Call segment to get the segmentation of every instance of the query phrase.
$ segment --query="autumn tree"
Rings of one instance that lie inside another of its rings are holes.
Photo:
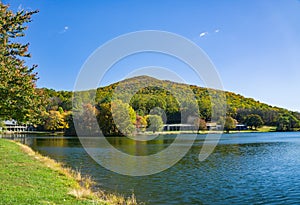
[[[80,135],[89,136],[97,135],[98,126],[96,122],[97,122],[97,116],[99,113],[95,106],[89,103],[85,104],[83,104],[80,109],[72,111],[74,112],[74,115],[71,117],[75,120],[74,122],[75,127],[76,125],[76,130]]]
[[[147,128],[147,123],[146,118],[137,114],[136,117],[136,121],[135,125],[138,132],[141,131],[145,131],[146,126]]]
[[[66,119],[67,113],[61,113],[58,111],[51,110],[47,115],[45,122],[44,127],[46,130],[57,131],[57,130],[60,131],[65,129],[68,128],[68,122],[67,124]]]
[[[25,44],[18,42],[18,38],[25,35],[24,31],[27,29],[27,23],[31,22],[31,18],[33,14],[37,13],[37,11],[33,11],[29,12],[22,10],[15,13],[7,8],[9,7],[0,2],[0,77],[0,118],[5,119],[14,119],[22,122],[33,120],[36,114],[35,110],[37,107],[38,102],[35,87],[37,76],[34,70],[36,66],[28,67],[25,63],[25,59],[29,57],[28,49],[29,43]]]
[[[194,122],[195,127],[199,128],[198,129],[198,133],[200,130],[204,131],[202,130],[207,130],[206,121],[205,120],[200,118],[196,118]]]
[[[224,128],[227,133],[229,133],[229,131],[235,128],[236,128],[236,122],[232,117],[228,116],[225,118],[225,121]]]

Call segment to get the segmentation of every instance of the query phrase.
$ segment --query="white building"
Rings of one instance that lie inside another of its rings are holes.
[[[7,120],[5,121],[4,122],[4,123],[6,131],[13,132],[23,132],[28,130],[28,129],[27,125],[19,125],[16,120]],[[2,131],[2,128],[1,129]]]

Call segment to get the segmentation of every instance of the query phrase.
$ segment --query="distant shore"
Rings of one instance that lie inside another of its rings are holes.
[[[222,130],[218,131],[219,130],[202,130],[198,132],[196,131],[192,131],[186,130],[184,131],[161,131],[153,133],[154,132],[148,131],[139,133],[136,135],[156,135],[161,134],[159,135],[179,134],[201,134],[199,135],[206,134],[228,134],[226,131]],[[64,132],[59,132],[39,131],[26,131],[24,132],[0,132],[0,135],[23,134],[32,134],[42,136],[54,136],[52,137],[59,136],[64,136],[71,137],[76,135],[64,135]],[[273,132],[278,132],[275,126],[263,126],[261,127],[256,129],[240,130],[231,130],[230,129],[229,134],[237,133],[254,133]],[[106,136],[109,137],[115,137],[113,136]],[[295,130],[293,131],[298,131],[296,130]]]

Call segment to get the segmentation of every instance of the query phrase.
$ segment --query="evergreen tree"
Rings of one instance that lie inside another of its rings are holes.
[[[5,119],[13,119],[24,122],[29,121],[34,119],[40,104],[35,87],[35,83],[37,79],[37,74],[33,72],[36,66],[28,67],[25,63],[24,59],[30,57],[28,50],[29,44],[22,44],[17,41],[19,37],[23,37],[25,34],[24,32],[27,28],[26,24],[31,22],[31,16],[38,11],[34,11],[28,12],[23,10],[15,13],[7,8],[9,7],[0,2],[0,78],[0,118]]]

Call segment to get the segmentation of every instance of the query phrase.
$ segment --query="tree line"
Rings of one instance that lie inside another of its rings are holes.
[[[212,122],[211,116],[213,111],[212,107],[211,94],[217,95],[221,91],[167,81],[162,81],[146,76],[140,76],[126,80],[126,83],[115,83],[108,86],[88,91],[82,91],[74,97],[72,92],[62,91],[56,91],[45,88],[39,90],[47,100],[44,112],[43,119],[41,119],[40,129],[64,130],[69,134],[75,134],[72,118],[74,112],[81,113],[82,117],[85,122],[89,121],[88,113],[95,118],[104,134],[109,135],[121,135],[141,131],[150,130],[155,132],[161,129],[163,124],[171,124],[188,123],[193,124],[200,130],[206,130],[206,122]],[[219,124],[224,124],[224,129],[229,130],[234,129],[236,124],[243,124],[249,127],[249,129],[256,129],[264,125],[272,126],[276,126],[278,131],[285,131],[298,130],[300,127],[300,114],[281,108],[271,106],[249,98],[230,92],[225,92],[227,103],[226,115],[215,122]],[[139,90],[132,95],[125,92],[120,93],[116,100],[114,95],[115,89],[121,85],[123,90],[130,90],[133,86],[147,82],[148,86]],[[193,100],[189,99],[178,99],[179,95],[175,96],[169,91],[172,89],[162,89],[162,87],[171,88],[178,93],[189,92],[186,90],[192,90],[194,96]],[[61,123],[58,119],[56,125],[45,127],[51,118],[61,118]],[[73,97],[73,111],[72,108],[72,95]],[[158,84],[162,85],[160,87],[154,86]],[[191,121],[187,118],[192,116]]]

